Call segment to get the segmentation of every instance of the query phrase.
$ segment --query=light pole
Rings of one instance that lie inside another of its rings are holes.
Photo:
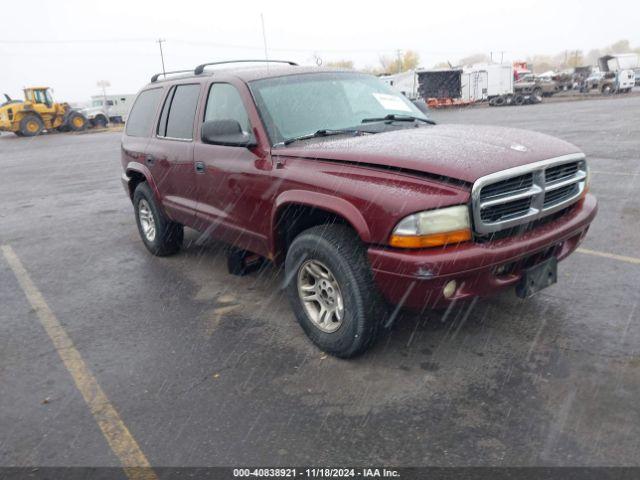
[[[106,111],[108,107],[107,105],[106,88],[110,86],[110,82],[106,80],[101,80],[97,82],[97,86],[102,89],[103,97],[103,106]]]

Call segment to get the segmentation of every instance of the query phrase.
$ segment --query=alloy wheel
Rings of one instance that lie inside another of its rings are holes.
[[[148,202],[144,199],[141,199],[138,206],[138,214],[143,233],[148,242],[154,242],[156,235],[156,225],[152,210],[151,209]]]
[[[344,302],[340,287],[334,275],[326,265],[317,260],[308,260],[299,267],[297,278],[297,286],[299,297],[309,318],[318,329],[326,333],[332,333],[339,329],[344,319]]]

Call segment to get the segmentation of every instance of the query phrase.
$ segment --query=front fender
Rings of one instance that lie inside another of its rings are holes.
[[[333,213],[342,217],[351,225],[365,243],[371,243],[371,235],[369,227],[359,210],[350,202],[342,198],[322,193],[304,190],[290,190],[280,193],[275,200],[271,216],[271,232],[275,231],[275,226],[279,212],[288,205],[297,204],[313,207]],[[274,244],[271,248],[275,248]]]

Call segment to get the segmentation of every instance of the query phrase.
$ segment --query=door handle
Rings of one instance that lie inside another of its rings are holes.
[[[196,173],[205,173],[205,166],[204,162],[195,162],[195,169]]]
[[[145,157],[145,160],[147,164],[152,165],[154,164],[156,159],[153,155],[149,154],[148,153]]]

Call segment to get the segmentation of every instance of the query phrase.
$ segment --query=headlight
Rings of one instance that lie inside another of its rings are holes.
[[[394,229],[389,242],[390,246],[401,248],[423,248],[441,246],[449,244],[454,244],[470,240],[472,236],[469,217],[469,211],[467,205],[450,207],[416,213],[405,218],[398,223]]]

